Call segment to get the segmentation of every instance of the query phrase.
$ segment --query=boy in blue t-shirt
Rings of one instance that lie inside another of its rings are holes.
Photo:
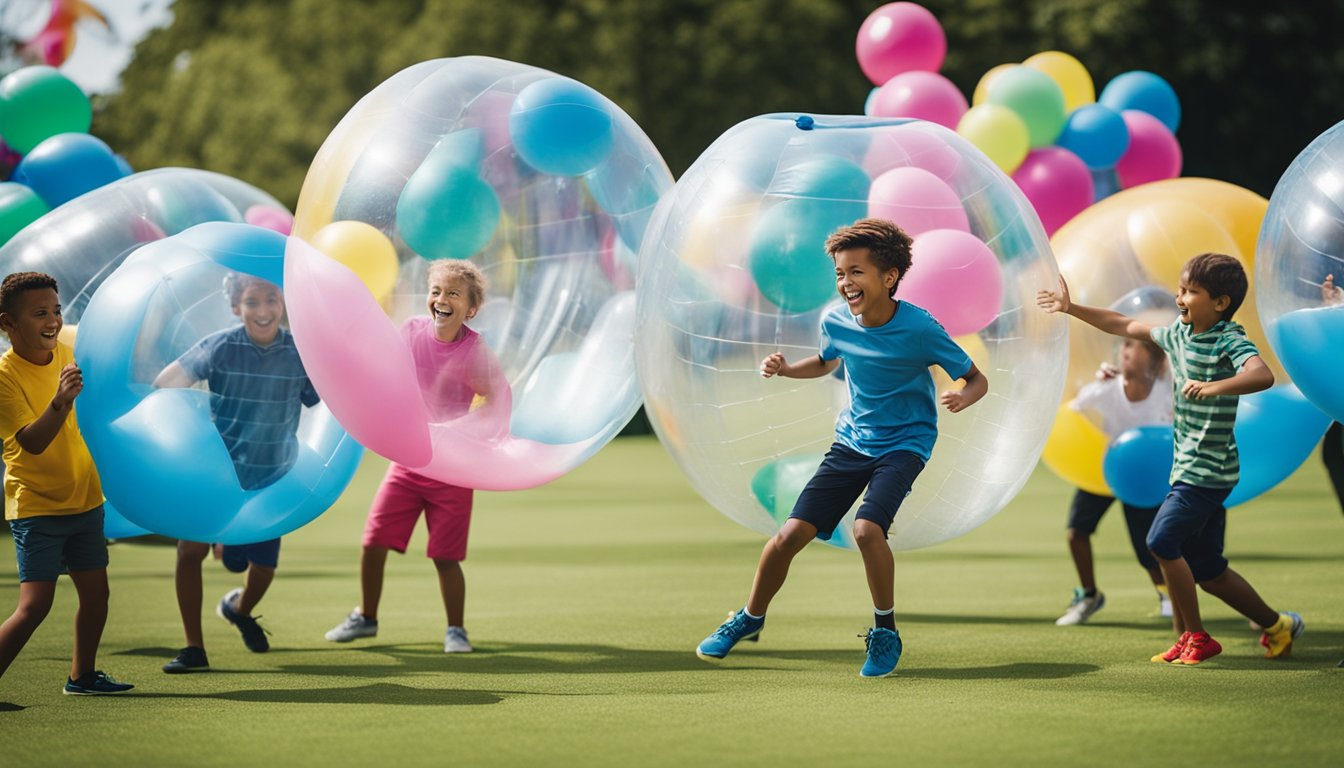
[[[161,372],[153,384],[159,387],[186,387],[205,380],[211,394],[211,415],[232,459],[242,489],[262,489],[282,477],[296,461],[298,446],[295,434],[303,406],[314,406],[320,399],[308,378],[291,335],[281,327],[285,308],[279,287],[262,279],[231,272],[225,279],[225,291],[242,325],[204,338]],[[270,648],[265,631],[250,613],[270,587],[278,562],[280,538],[248,545],[216,547],[216,553],[231,572],[246,572],[244,587],[230,591],[218,603],[217,614],[237,627],[248,650],[263,652]],[[176,571],[176,592],[187,644],[172,661],[162,667],[166,673],[179,673],[208,670],[201,625],[202,591],[201,565],[211,548],[209,543],[179,541]]]
[[[779,352],[765,358],[760,368],[764,377],[817,378],[833,372],[843,359],[851,405],[837,419],[836,440],[780,530],[763,548],[748,602],[697,647],[697,656],[709,659],[723,659],[740,640],[755,639],[763,627],[767,606],[784,583],[792,559],[815,538],[828,539],[860,494],[869,489],[856,514],[853,535],[862,556],[874,608],[875,626],[866,634],[867,659],[859,674],[875,678],[893,673],[903,648],[894,621],[894,561],[886,537],[896,514],[931,453],[937,434],[937,399],[953,414],[970,406],[987,393],[987,379],[933,317],[922,308],[894,298],[899,282],[911,267],[911,239],[892,222],[866,218],[833,233],[825,243],[826,252],[834,260],[837,291],[847,306],[830,309],[822,319],[820,354],[791,365]],[[929,367],[938,364],[952,378],[966,381],[962,389],[937,396]]]

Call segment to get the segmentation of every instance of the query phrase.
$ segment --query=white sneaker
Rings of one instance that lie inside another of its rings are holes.
[[[1168,594],[1159,591],[1159,616],[1166,618],[1172,617],[1172,604]]]
[[[444,640],[444,653],[468,653],[474,650],[468,639],[467,632],[463,627],[457,626],[449,626],[446,632]]]
[[[378,631],[378,620],[369,619],[363,615],[357,606],[347,618],[340,624],[325,634],[326,640],[334,642],[349,642],[357,638],[372,637],[376,636]]]
[[[1059,626],[1077,625],[1086,623],[1090,617],[1104,606],[1105,602],[1104,594],[1098,590],[1093,597],[1087,597],[1083,589],[1079,587],[1074,589],[1074,597],[1068,609],[1055,623]]]

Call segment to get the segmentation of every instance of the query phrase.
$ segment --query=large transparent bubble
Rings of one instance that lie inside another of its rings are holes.
[[[1319,136],[1294,159],[1272,193],[1257,246],[1255,278],[1260,296],[1259,314],[1275,352],[1304,395],[1335,420],[1344,420],[1344,356],[1336,352],[1344,337],[1344,304],[1338,291],[1322,290],[1327,277],[1333,276],[1332,286],[1337,289],[1344,281],[1344,123],[1339,123]]]
[[[426,475],[453,484],[486,489],[523,488],[554,479],[586,459],[618,432],[640,406],[633,351],[635,253],[654,205],[671,183],[671,175],[650,140],[620,108],[588,86],[544,70],[488,57],[466,57],[423,62],[393,76],[358,102],[326,140],[308,173],[298,206],[294,232],[313,247],[293,243],[287,262],[290,310],[295,332],[314,381],[341,421],[366,447]],[[425,410],[409,351],[395,327],[426,312],[427,265],[433,259],[469,259],[482,269],[490,283],[483,306],[469,325],[489,344],[512,388],[512,412],[499,429],[477,429],[455,420],[438,420]]]
[[[793,361],[818,352],[820,316],[837,300],[832,264],[822,245],[828,233],[868,214],[890,218],[914,234],[914,262],[898,296],[931,310],[989,378],[989,395],[963,414],[939,416],[939,436],[930,461],[895,519],[890,542],[896,550],[926,546],[964,534],[999,511],[1027,481],[1049,430],[1066,366],[1066,323],[1033,307],[1036,289],[1053,284],[1057,274],[1041,224],[1014,184],[977,150],[952,132],[930,123],[851,117],[768,115],[737,125],[711,145],[659,205],[640,254],[637,353],[648,413],[660,437],[701,494],[723,514],[765,535],[777,531],[834,437],[835,419],[848,398],[841,378],[819,380],[761,379],[759,361],[778,349]],[[852,548],[852,514],[830,543]],[[934,374],[940,389],[951,386],[940,370]]]

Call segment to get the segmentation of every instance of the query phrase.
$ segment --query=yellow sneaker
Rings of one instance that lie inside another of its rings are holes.
[[[1163,653],[1151,657],[1151,662],[1170,663],[1176,662],[1181,656],[1193,635],[1188,631],[1183,633],[1172,647]]]
[[[1293,643],[1304,630],[1304,622],[1299,614],[1291,612],[1279,613],[1279,620],[1272,626],[1265,629],[1260,641],[1267,649],[1265,655],[1265,659],[1285,658],[1290,655]]]

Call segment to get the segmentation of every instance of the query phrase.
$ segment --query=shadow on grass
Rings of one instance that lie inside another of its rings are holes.
[[[25,706],[7,702],[0,702],[0,712],[15,712],[22,711],[27,708]]]
[[[268,703],[359,705],[461,706],[495,704],[504,700],[502,695],[484,691],[413,687],[389,683],[376,683],[368,685],[340,688],[323,688],[244,690],[212,693],[161,693],[140,692],[126,696],[124,700],[197,699],[214,699],[230,701]]]
[[[699,670],[705,666],[691,650],[677,651],[619,648],[614,646],[590,644],[536,643],[491,643],[477,646],[474,653],[446,656],[438,644],[348,646],[339,650],[347,653],[352,650],[381,655],[397,662],[395,666],[383,665],[282,664],[278,671],[293,674],[336,675],[356,677],[384,677],[390,675],[454,672],[481,674],[525,675],[536,674],[585,674],[640,673]]]

